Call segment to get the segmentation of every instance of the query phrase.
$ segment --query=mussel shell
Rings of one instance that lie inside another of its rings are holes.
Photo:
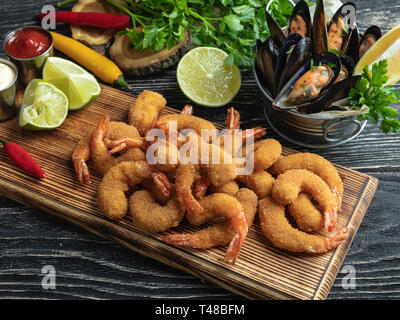
[[[301,35],[295,33],[288,36],[283,43],[281,48],[280,48],[278,57],[276,63],[275,71],[274,76],[274,96],[276,96],[279,91],[278,92],[278,87],[282,73],[284,69],[287,62],[288,57],[292,47],[293,47],[292,52],[294,51],[294,47],[296,46],[299,41],[303,39]]]
[[[266,9],[265,11],[266,19],[267,23],[272,39],[278,47],[279,49],[282,45],[286,38],[286,36],[279,25],[275,20],[269,13]]]
[[[375,42],[380,38],[382,37],[382,33],[381,29],[377,26],[376,25],[372,25],[365,31],[360,41],[359,50],[360,59],[362,54],[360,48],[363,42],[368,35],[373,35],[375,39]]]
[[[344,55],[340,57],[340,59],[343,67],[344,66],[345,66],[347,70],[349,75],[352,75],[353,72],[355,67],[355,63],[353,59],[350,56]]]
[[[264,42],[257,40],[256,48],[256,62],[258,67],[262,74],[262,81],[266,89],[272,94],[274,87],[274,77],[276,62],[278,54],[278,49],[271,37]]]
[[[283,87],[291,78],[295,74],[298,69],[308,61],[309,61],[312,55],[312,42],[310,38],[302,38],[296,45],[293,50],[288,59],[280,77],[278,88],[277,92],[280,92]]]
[[[327,30],[325,20],[325,12],[323,2],[323,0],[317,0],[313,19],[312,32],[312,38],[314,49],[314,54],[319,54],[328,51],[327,38]]]
[[[291,24],[293,19],[298,15],[303,18],[306,24],[305,37],[311,38],[312,23],[310,14],[309,7],[305,1],[303,0],[302,0],[297,3],[293,9],[291,17],[289,21],[289,28],[288,32],[289,34],[296,33],[291,30]]]
[[[329,37],[329,32],[332,25],[332,24],[337,22],[340,17],[344,19],[346,21],[348,21],[349,33],[348,35],[343,37],[343,41],[342,45],[340,49],[342,53],[340,54],[342,55],[346,53],[348,42],[350,38],[352,31],[354,30],[355,24],[356,5],[352,2],[346,2],[338,9],[332,18],[327,28],[328,35]]]
[[[328,52],[324,52],[315,56],[303,65],[292,77],[282,89],[274,100],[272,104],[273,108],[285,110],[290,109],[307,108],[314,103],[315,103],[324,96],[334,83],[341,70],[341,62],[338,56],[332,53]],[[323,88],[318,96],[310,100],[294,106],[285,103],[286,98],[288,97],[296,82],[302,75],[311,69],[311,60],[314,66],[323,65],[329,65],[333,71],[333,75],[329,83]]]
[[[335,83],[327,92],[323,97],[316,102],[307,107],[304,111],[307,113],[316,113],[322,111],[322,110],[327,111],[331,109],[330,107],[334,102],[339,101],[348,97],[350,89],[354,87],[361,78],[361,75],[352,76],[342,81]]]
[[[347,43],[347,47],[345,51],[345,55],[351,57],[353,60],[355,64],[359,61],[359,42],[360,44],[359,37],[359,32],[357,26],[355,26],[353,30],[352,30]]]

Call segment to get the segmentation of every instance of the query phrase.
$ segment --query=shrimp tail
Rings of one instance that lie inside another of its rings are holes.
[[[143,148],[144,146],[144,139],[142,138],[123,138],[112,141],[108,145],[108,147],[112,149],[107,152],[111,155],[121,151],[127,148],[128,146],[133,147]]]
[[[225,255],[224,261],[227,262],[231,261],[232,265],[234,265],[239,254],[242,246],[247,236],[248,230],[248,225],[246,216],[243,210],[240,214],[232,219],[232,226],[236,233],[229,245]]]
[[[310,248],[310,252],[315,253],[325,253],[329,251],[334,249],[344,242],[347,238],[349,229],[346,227],[336,232],[335,232],[329,236],[324,239],[323,246],[313,247]]]
[[[331,209],[324,212],[324,227],[328,232],[332,232],[336,226],[337,222],[337,207],[332,209]]]
[[[91,183],[89,170],[84,160],[82,159],[74,159],[73,162],[76,174],[81,184],[89,184]]]
[[[240,125],[240,115],[238,111],[233,108],[235,107],[232,107],[228,109],[227,113],[227,117],[225,122],[227,127],[228,128],[232,130],[237,129],[239,129]]]
[[[328,237],[326,239],[326,246],[328,250],[335,248],[340,245],[343,241],[347,239],[349,230],[348,226],[334,233]]]
[[[160,171],[156,170],[151,174],[155,183],[162,193],[167,197],[171,196],[170,195],[171,184],[169,180],[165,175],[165,174]]]
[[[198,199],[202,199],[211,183],[209,179],[206,175],[205,175],[201,177],[201,178],[197,183],[194,190],[194,196]]]

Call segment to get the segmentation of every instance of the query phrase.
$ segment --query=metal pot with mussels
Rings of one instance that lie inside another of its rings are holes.
[[[349,90],[358,82],[359,76],[352,76],[354,67],[360,58],[382,35],[378,26],[370,26],[364,34],[360,36],[356,23],[356,5],[352,2],[347,2],[341,5],[327,23],[323,0],[317,0],[314,16],[312,20],[307,2],[301,0],[294,7],[286,29],[281,30],[266,9],[266,19],[271,35],[265,42],[257,41],[256,48],[256,59],[254,65],[254,74],[258,85],[265,101],[264,107],[267,120],[272,127],[283,137],[295,143],[312,148],[324,148],[339,145],[349,141],[356,137],[365,126],[365,122],[361,123],[357,121],[355,116],[346,116],[344,112],[339,116],[328,113],[337,109],[337,102],[342,101],[348,97]]]

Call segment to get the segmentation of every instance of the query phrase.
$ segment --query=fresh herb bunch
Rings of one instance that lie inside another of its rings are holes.
[[[160,50],[165,46],[169,49],[184,39],[186,29],[190,32],[196,45],[218,47],[229,53],[225,63],[231,65],[235,64],[242,68],[251,68],[255,57],[254,48],[257,39],[266,40],[269,34],[264,11],[269,0],[141,0],[137,3],[133,0],[126,0],[125,4],[112,0],[105,0],[109,3],[119,8],[131,17],[134,28],[124,30],[119,33],[131,37],[131,46],[139,51],[146,49],[154,51]],[[281,26],[286,26],[293,9],[292,5],[286,0],[274,0],[269,9],[271,14]]]
[[[391,132],[395,133],[400,131],[400,123],[397,119],[399,118],[399,112],[395,109],[388,106],[392,103],[399,103],[400,94],[393,86],[385,85],[388,80],[387,71],[387,60],[382,60],[372,65],[372,70],[370,71],[368,65],[364,67],[361,78],[354,88],[350,89],[349,96],[350,103],[354,108],[359,109],[365,105],[369,107],[369,113],[360,115],[357,119],[362,120],[368,120],[376,125],[380,122],[379,128],[385,133]]]

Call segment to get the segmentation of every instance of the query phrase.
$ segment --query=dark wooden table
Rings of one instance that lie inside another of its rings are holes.
[[[241,299],[241,297],[223,289],[143,256],[71,225],[40,210],[30,208],[0,196],[0,298],[53,299],[160,299],[164,298],[191,299]],[[400,299],[400,208],[399,201],[400,179],[400,135],[389,134],[385,135],[372,125],[368,124],[360,136],[346,145],[326,150],[318,150],[317,153],[338,164],[355,169],[378,178],[380,182],[377,192],[368,210],[345,260],[343,267],[355,269],[355,289],[347,288],[341,284],[346,282],[347,272],[340,272],[327,299]],[[37,24],[32,17],[46,4],[53,4],[57,1],[29,0],[8,1],[0,0],[0,50],[3,57],[3,39],[7,32],[21,26]],[[385,32],[400,23],[400,1],[382,0],[378,2],[371,0],[357,0],[359,28],[364,31],[368,25],[378,24]],[[244,73],[241,90],[232,103],[241,113],[244,126],[262,125],[268,128],[263,116],[260,96],[251,73]],[[161,74],[129,80],[133,87],[132,93],[137,94],[145,88],[161,92],[167,99],[170,107],[180,108],[189,102],[178,88],[175,76],[175,68]],[[223,124],[227,108],[209,109],[195,106],[195,114]],[[56,289],[43,289],[42,284],[42,268],[47,265],[54,266],[56,273]],[[303,151],[311,151],[281,140],[269,129],[269,134],[278,139],[286,146]]]

